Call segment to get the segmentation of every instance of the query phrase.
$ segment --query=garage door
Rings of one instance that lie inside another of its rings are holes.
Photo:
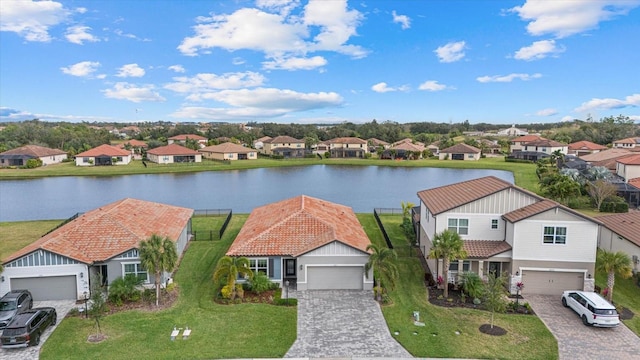
[[[575,272],[561,272],[539,271],[532,271],[528,270],[523,272],[522,281],[524,285],[523,294],[561,295],[564,290],[582,290],[584,285],[584,274]]]
[[[363,289],[363,267],[337,267],[308,267],[307,280],[308,284],[307,287],[309,290],[338,289],[348,289],[359,290]]]
[[[39,277],[35,278],[11,278],[11,289],[28,289],[32,294],[34,300],[65,300],[67,299],[76,300],[77,295],[76,284],[76,275],[70,276]]]

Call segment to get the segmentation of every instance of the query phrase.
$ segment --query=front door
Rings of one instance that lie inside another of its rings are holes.
[[[296,259],[285,259],[285,277],[296,277]]]
[[[489,262],[489,273],[493,273],[496,277],[501,275],[501,263],[499,262]]]

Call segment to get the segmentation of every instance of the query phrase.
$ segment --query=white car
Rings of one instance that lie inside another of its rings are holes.
[[[589,292],[572,290],[570,291],[564,291],[562,298],[562,303],[565,307],[569,307],[575,311],[581,318],[583,323],[588,326],[609,327],[614,327],[618,326],[620,322],[618,314],[615,307],[598,294],[594,292]]]

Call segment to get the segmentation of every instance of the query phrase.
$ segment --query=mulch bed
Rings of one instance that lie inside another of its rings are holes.
[[[498,326],[494,325],[492,329],[491,324],[484,324],[479,327],[479,331],[485,334],[491,335],[494,336],[501,336],[506,334],[507,332],[506,330]]]
[[[223,304],[246,303],[254,303],[273,304],[276,297],[276,290],[268,290],[258,294],[254,292],[245,290],[242,298],[237,298],[232,301],[227,299],[219,298],[214,299],[216,303]]]
[[[466,297],[463,302],[462,291],[458,290],[450,289],[448,293],[448,298],[444,298],[442,289],[438,289],[435,287],[430,287],[428,290],[429,298],[429,302],[435,305],[445,307],[459,307],[482,310],[487,310],[482,303],[478,305],[474,304],[472,298]],[[534,313],[525,307],[521,297],[520,296],[519,307],[515,310],[509,306],[506,312],[512,314],[525,314],[534,315]],[[515,297],[509,299],[515,302]]]
[[[148,311],[152,312],[171,308],[177,300],[179,296],[179,292],[177,287],[170,291],[162,289],[160,293],[160,299],[159,304],[156,308],[155,301],[145,301],[141,300],[136,302],[126,302],[119,306],[109,302],[106,303],[107,310],[104,315],[110,315],[125,311],[134,310]],[[84,312],[70,312],[67,316],[85,317]],[[78,302],[78,307],[82,308],[84,302]]]

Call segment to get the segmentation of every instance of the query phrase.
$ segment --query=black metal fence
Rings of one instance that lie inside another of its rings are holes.
[[[222,226],[218,229],[198,230],[200,231],[192,230],[192,236],[193,236],[192,240],[199,241],[209,241],[220,240],[224,234],[233,214],[231,209],[206,209],[202,210],[194,210],[194,216],[213,217],[221,217],[226,215],[225,221],[223,222]]]
[[[392,249],[394,248],[390,239],[385,229],[379,216],[380,214],[403,215],[403,209],[391,208],[374,208],[374,217],[378,225],[389,248]]]
[[[68,223],[74,220],[84,213],[85,212],[78,212],[69,218],[65,220],[55,227],[50,230],[41,236],[44,236],[50,233]]]

